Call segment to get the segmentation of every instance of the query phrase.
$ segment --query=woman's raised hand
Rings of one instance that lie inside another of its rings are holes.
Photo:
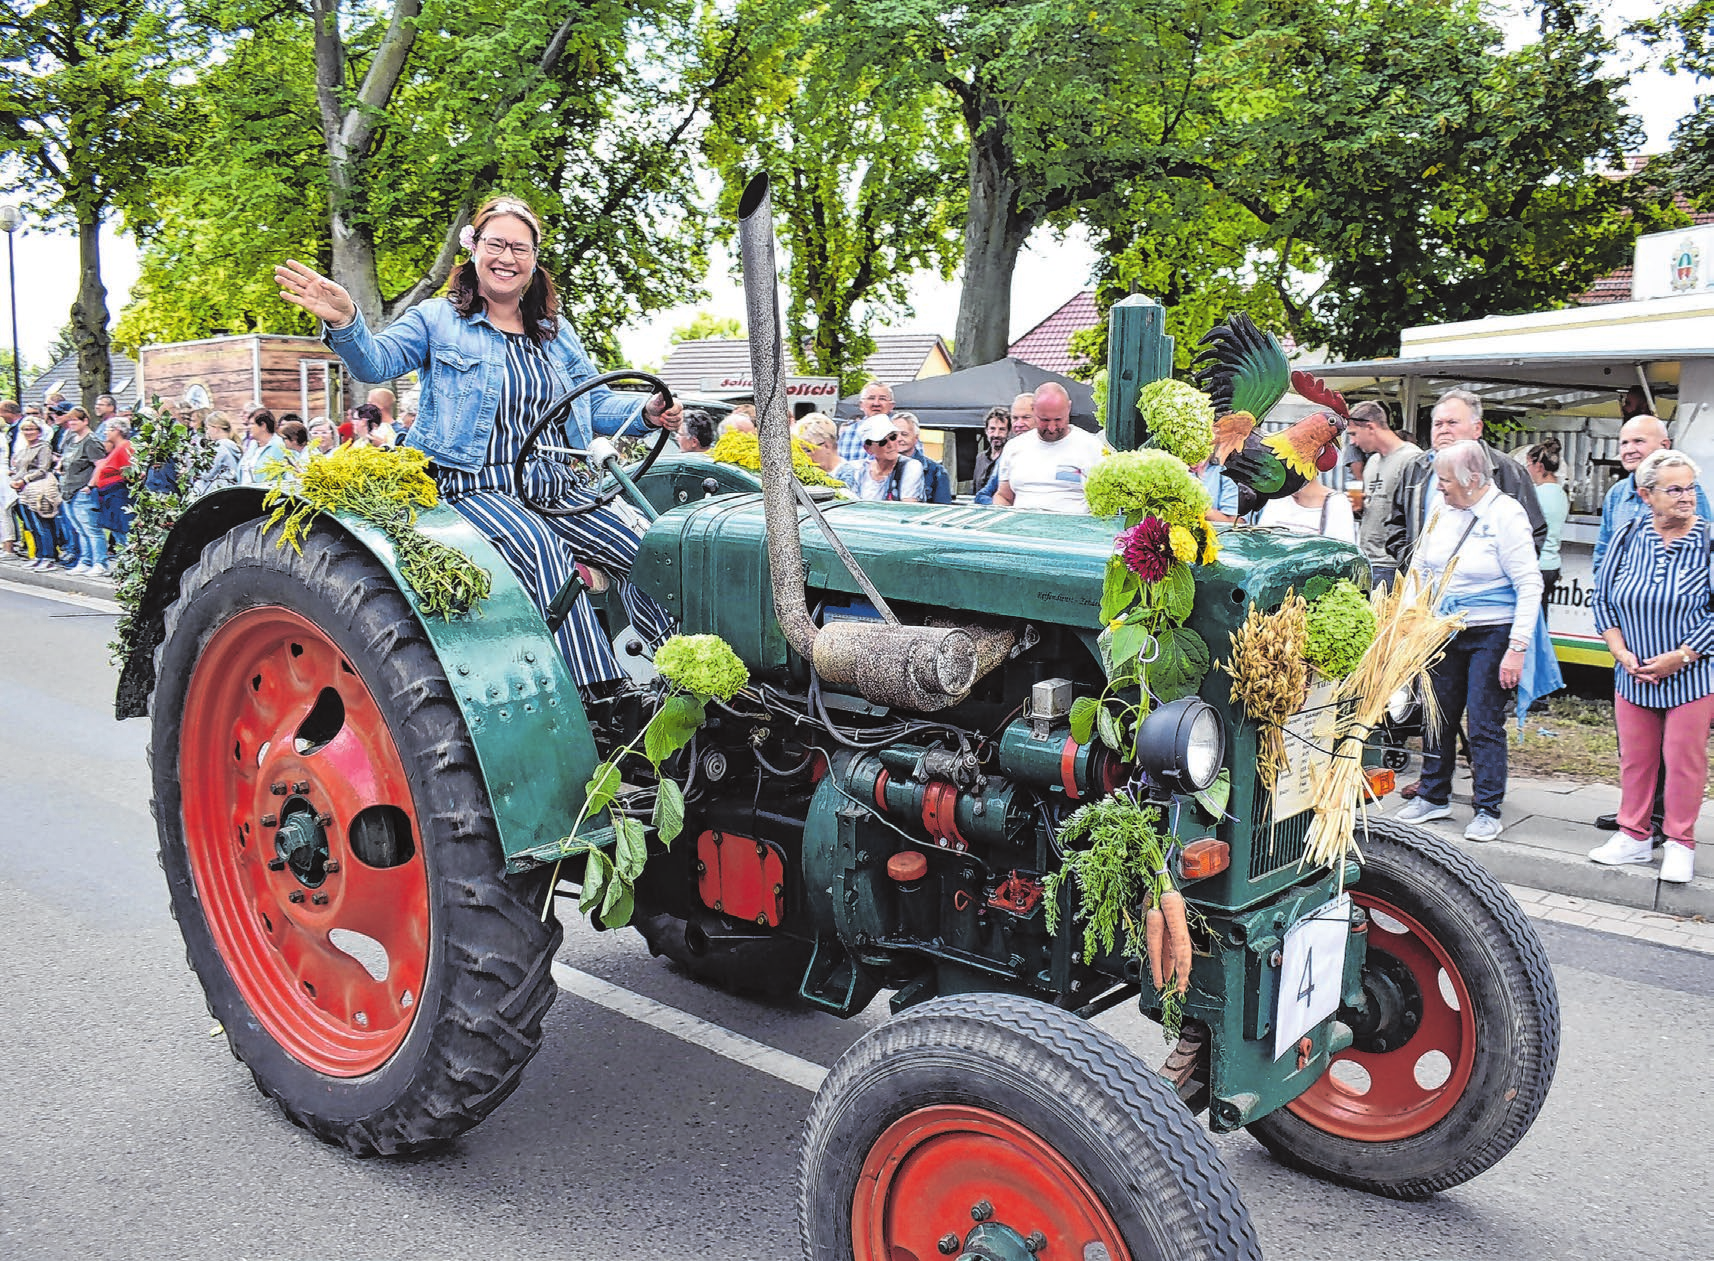
[[[344,288],[297,261],[290,259],[275,268],[274,276],[284,300],[304,309],[334,328],[350,324],[357,314],[355,304]]]

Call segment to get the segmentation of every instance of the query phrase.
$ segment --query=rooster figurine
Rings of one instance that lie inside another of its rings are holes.
[[[1240,312],[1205,335],[1195,362],[1199,386],[1211,396],[1216,410],[1214,458],[1221,462],[1223,475],[1239,484],[1239,515],[1248,515],[1265,501],[1292,495],[1320,473],[1331,469],[1338,458],[1339,441],[1348,425],[1348,407],[1342,396],[1308,373],[1292,370],[1276,338],[1258,328],[1248,316]],[[1303,398],[1327,408],[1300,419],[1282,431],[1264,437],[1256,432],[1257,417],[1266,414],[1285,394],[1287,382]]]

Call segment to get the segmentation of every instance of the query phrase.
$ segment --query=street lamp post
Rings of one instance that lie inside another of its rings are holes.
[[[22,404],[21,367],[19,353],[13,237],[23,218],[20,208],[12,205],[0,205],[0,227],[7,235],[8,273],[13,359],[14,400]]]

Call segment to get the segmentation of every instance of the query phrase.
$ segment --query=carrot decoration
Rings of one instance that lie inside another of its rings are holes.
[[[1176,993],[1181,996],[1188,990],[1193,953],[1189,931],[1187,911],[1183,895],[1177,889],[1169,889],[1161,894],[1159,905],[1164,921],[1167,950],[1172,966],[1165,979],[1170,980],[1176,975]]]
[[[1164,959],[1163,954],[1166,936],[1164,913],[1157,904],[1148,908],[1145,917],[1145,937],[1153,984],[1157,992],[1165,986]]]

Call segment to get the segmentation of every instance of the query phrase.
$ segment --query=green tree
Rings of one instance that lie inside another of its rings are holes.
[[[1296,24],[1276,26],[1265,102],[1251,92],[1219,104],[1223,143],[1240,158],[1202,180],[1135,180],[1081,212],[1102,233],[1102,302],[1139,290],[1165,301],[1182,364],[1203,332],[1231,310],[1245,309],[1264,325],[1353,358],[1394,353],[1401,326],[1545,308],[1567,300],[1626,258],[1635,234],[1664,214],[1659,194],[1642,181],[1614,179],[1640,134],[1620,104],[1620,82],[1602,69],[1613,50],[1576,4],[1554,5],[1537,40],[1509,53],[1478,7],[1463,0],[1331,0],[1298,10]]]
[[[555,0],[520,6],[492,0],[391,0],[380,6],[313,0],[307,14],[270,8],[228,10],[221,54],[198,79],[199,138],[191,157],[165,182],[161,231],[145,260],[140,309],[124,328],[129,340],[178,335],[195,326],[294,328],[302,321],[268,292],[271,268],[286,253],[304,258],[345,285],[373,323],[381,326],[442,287],[457,257],[459,232],[484,196],[503,190],[528,198],[546,225],[543,259],[593,353],[611,352],[613,330],[638,313],[680,303],[700,282],[707,244],[690,161],[695,127],[711,94],[736,75],[742,52],[740,32],[689,0],[646,0],[604,5]],[[187,267],[214,280],[195,294],[180,293]]]
[[[775,227],[787,257],[786,339],[802,368],[815,374],[839,377],[846,390],[861,388],[861,365],[874,350],[873,324],[910,313],[908,280],[926,268],[950,278],[960,253],[962,143],[956,115],[937,91],[920,86],[901,88],[885,75],[851,61],[852,74],[831,76],[826,66],[841,55],[846,31],[817,5],[798,0],[755,0],[746,11],[754,23],[745,79],[718,102],[703,149],[724,180],[721,220],[731,223],[742,188],[758,168],[770,172]]]
[[[141,225],[150,219],[147,171],[170,160],[179,143],[173,82],[181,33],[172,11],[160,0],[40,0],[32,5],[8,5],[0,15],[0,65],[5,69],[5,86],[0,91],[0,188],[24,198],[38,217],[73,228],[79,243],[80,288],[70,311],[79,364],[79,389],[85,405],[110,388],[109,313],[101,270],[99,230],[114,211]]]
[[[1690,0],[1666,6],[1658,16],[1638,24],[1637,31],[1653,45],[1667,47],[1662,66],[1672,74],[1688,74],[1714,83],[1714,0]],[[1671,187],[1683,193],[1700,210],[1714,209],[1714,90],[1698,96],[1693,107],[1677,124],[1672,137],[1673,147],[1668,157]]]
[[[1267,114],[1278,109],[1265,81],[1282,56],[1275,28],[1292,15],[1276,13],[1259,0],[978,0],[950,9],[934,0],[833,0],[830,9],[846,33],[837,65],[846,84],[875,68],[885,93],[912,93],[928,88],[944,93],[963,121],[965,203],[962,293],[956,332],[958,366],[986,363],[1006,354],[1016,258],[1033,231],[1045,224],[1065,225],[1091,203],[1110,202],[1116,191],[1138,181],[1244,179],[1243,131],[1225,125],[1225,115]]]
[[[745,336],[743,322],[735,317],[722,317],[706,311],[699,311],[688,324],[675,327],[668,336],[670,344],[696,340],[741,338]]]
[[[1309,26],[1291,62],[1297,131],[1272,128],[1258,149],[1262,164],[1281,175],[1271,196],[1245,200],[1267,224],[1270,250],[1306,245],[1319,263],[1318,282],[1295,291],[1281,272],[1280,297],[1298,339],[1355,357],[1395,353],[1401,326],[1542,309],[1569,300],[1600,275],[1627,260],[1635,235],[1669,211],[1646,182],[1614,178],[1641,140],[1640,126],[1623,110],[1620,80],[1603,69],[1613,51],[1596,24],[1573,5],[1557,5],[1538,40],[1508,53],[1498,32],[1465,0],[1430,5],[1406,0],[1349,0],[1328,10],[1328,20]]]

